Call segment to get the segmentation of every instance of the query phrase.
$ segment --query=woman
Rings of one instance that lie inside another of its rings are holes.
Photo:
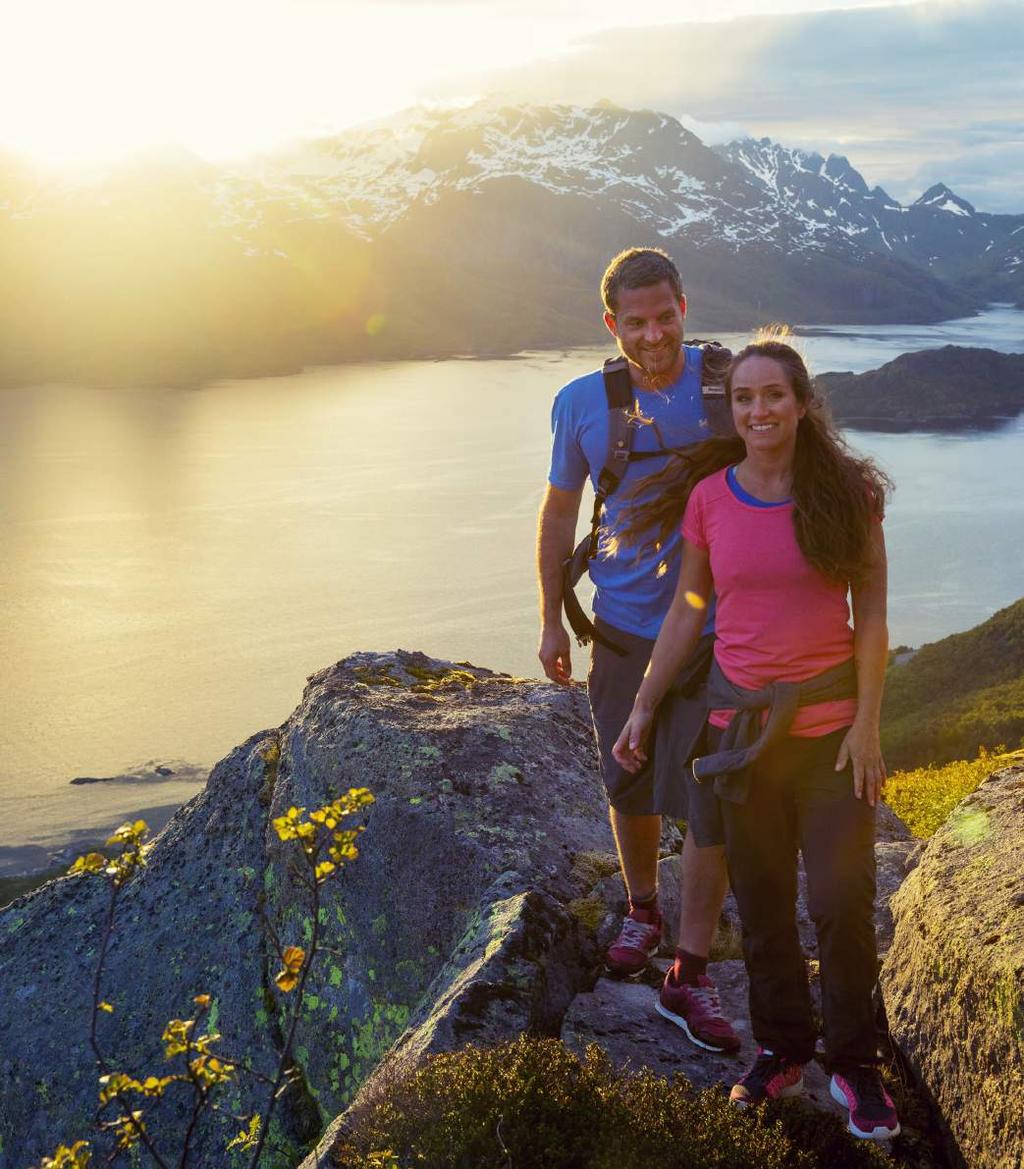
[[[895,1109],[879,1078],[872,993],[878,971],[873,923],[875,806],[885,774],[879,742],[879,716],[887,654],[885,552],[881,521],[888,480],[871,462],[853,457],[814,397],[805,363],[792,347],[776,338],[754,342],[736,355],[725,383],[738,438],[707,441],[662,480],[662,496],[638,507],[626,538],[654,521],[664,531],[683,514],[684,552],[678,587],[627,723],[615,745],[614,755],[627,770],[640,767],[657,705],[699,638],[712,589],[717,602],[715,656],[709,686],[708,755],[693,762],[695,778],[714,784],[721,803],[731,884],[740,909],[754,1036],[759,1046],[756,1061],[732,1089],[731,1099],[741,1106],[802,1091],[802,1065],[813,1057],[816,1034],[795,919],[798,848],[803,854],[808,883],[808,905],[818,936],[825,1038],[833,1096],[849,1110],[849,1130],[859,1137],[885,1139],[900,1132]]]

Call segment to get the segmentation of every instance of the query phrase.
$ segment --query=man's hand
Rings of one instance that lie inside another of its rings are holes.
[[[886,774],[886,770],[880,747],[877,725],[854,721],[841,744],[835,767],[836,771],[841,771],[850,763],[853,768],[854,792],[856,797],[865,799],[872,808],[880,797]]]
[[[637,773],[648,759],[646,747],[653,721],[653,712],[634,707],[627,722],[617,739],[612,749],[612,754],[616,761],[628,772]]]
[[[559,624],[543,626],[538,655],[546,676],[552,681],[564,685],[570,681],[571,673],[570,639],[563,625]]]
[[[569,684],[571,673],[570,642],[562,621],[563,564],[571,552],[582,491],[566,491],[548,484],[539,514],[537,547],[541,618],[541,636],[538,655],[547,678],[562,685]]]

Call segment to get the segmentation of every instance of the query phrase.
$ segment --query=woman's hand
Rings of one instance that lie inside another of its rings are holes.
[[[878,724],[855,720],[840,746],[835,769],[840,772],[850,763],[853,768],[854,792],[856,797],[865,799],[873,808],[879,798],[887,774],[880,746]]]
[[[653,720],[653,712],[634,707],[629,718],[612,749],[613,758],[628,772],[636,774],[647,761],[646,746]]]

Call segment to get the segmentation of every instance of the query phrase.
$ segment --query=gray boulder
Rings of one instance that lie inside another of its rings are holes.
[[[882,971],[882,985],[892,1034],[941,1113],[950,1151],[956,1161],[973,1169],[1009,1169],[1024,1164],[1024,1123],[1021,1118],[1021,1101],[1024,1097],[1024,766],[1013,766],[993,774],[956,809],[923,850],[919,863],[893,899],[895,935]]]
[[[283,944],[304,944],[313,924],[270,821],[293,805],[314,808],[356,785],[370,788],[377,800],[367,813],[360,858],[325,886],[320,918],[326,952],[311,975],[294,1051],[302,1077],[281,1101],[272,1135],[282,1151],[276,1163],[292,1167],[331,1118],[339,1114],[400,1035],[408,1058],[470,1041],[499,1041],[528,1028],[553,1034],[582,977],[578,920],[565,908],[584,892],[576,852],[606,853],[611,845],[584,690],[522,680],[400,652],[356,655],[311,678],[300,706],[282,727],[252,737],[214,768],[205,790],[181,809],[157,839],[147,866],[122,893],[102,989],[116,1011],[100,1017],[100,1038],[115,1067],[136,1074],[165,1074],[161,1034],[167,1019],[189,1017],[193,994],[209,993],[225,1053],[247,1053],[265,1076],[275,1067],[288,1000],[273,983],[278,961],[261,922],[265,915]],[[105,884],[95,877],[69,877],[50,883],[0,913],[0,1169],[23,1169],[62,1142],[92,1135],[97,1076],[87,1041],[93,971],[107,900]],[[223,1169],[225,1143],[241,1126],[223,1112],[207,1117],[192,1165]],[[146,1102],[146,1114],[157,1143],[171,1144],[184,1118],[185,1103]],[[228,1093],[227,1110],[241,1116],[263,1105],[267,1089],[243,1079]]]

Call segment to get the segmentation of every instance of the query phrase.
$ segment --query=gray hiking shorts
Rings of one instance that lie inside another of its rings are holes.
[[[661,704],[648,746],[648,762],[634,775],[619,766],[611,754],[613,746],[627,720],[655,642],[614,628],[598,618],[594,623],[599,631],[627,652],[623,658],[596,641],[592,644],[588,688],[602,775],[610,805],[623,815],[664,815],[685,820],[699,848],[725,843],[719,803],[711,783],[701,784],[694,779],[688,761],[702,750],[707,710],[703,680],[694,689],[670,690]],[[706,654],[711,648],[705,641],[701,648]]]

